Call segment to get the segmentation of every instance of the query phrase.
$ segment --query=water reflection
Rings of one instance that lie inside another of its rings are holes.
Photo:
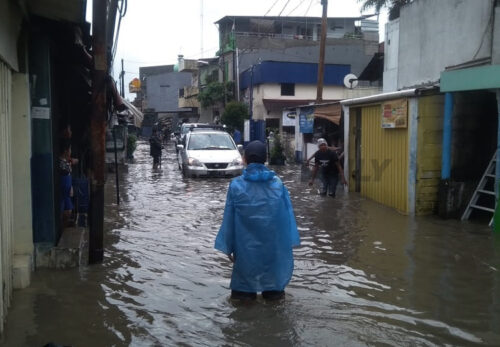
[[[235,306],[228,300],[231,265],[225,256],[212,248],[221,219],[229,179],[183,179],[178,170],[174,150],[169,147],[161,169],[153,170],[147,144],[139,143],[136,161],[120,176],[122,204],[116,207],[113,176],[108,177],[105,225],[106,259],[102,265],[67,271],[39,271],[35,273],[32,288],[15,293],[2,344],[9,346],[38,346],[50,341],[78,346],[207,345],[276,346],[455,345],[500,345],[500,235],[494,235],[485,227],[434,218],[410,218],[354,194],[339,193],[335,199],[317,196],[316,189],[308,187],[300,167],[292,166],[274,168],[289,187],[303,244],[295,250],[295,271],[284,301],[270,305],[261,299],[253,305]]]

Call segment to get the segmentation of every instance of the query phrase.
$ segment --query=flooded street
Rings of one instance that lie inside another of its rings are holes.
[[[340,193],[336,199],[319,197],[315,190],[308,187],[298,166],[275,168],[289,189],[293,202],[302,243],[295,251],[295,270],[284,302],[266,303],[261,298],[253,305],[235,306],[229,300],[230,263],[226,256],[214,250],[213,243],[221,221],[229,179],[183,179],[177,166],[173,147],[170,142],[161,169],[153,171],[148,146],[142,141],[135,154],[136,159],[121,176],[121,205],[116,207],[113,174],[108,177],[105,225],[105,258],[103,264],[65,271],[36,270],[30,288],[15,292],[2,341],[4,346],[41,346],[49,342],[74,346],[224,346],[359,346],[500,345],[500,235],[494,234],[485,226],[442,220],[434,217],[410,218],[357,195]]]

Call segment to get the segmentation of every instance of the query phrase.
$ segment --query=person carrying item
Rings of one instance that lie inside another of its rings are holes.
[[[328,149],[326,139],[321,138],[317,141],[319,149],[314,155],[315,165],[313,169],[312,176],[308,186],[312,186],[318,171],[320,171],[320,176],[319,176],[321,183],[320,195],[325,196],[328,192],[328,196],[335,197],[337,184],[340,176],[343,184],[348,185],[344,177],[342,168],[339,162],[336,152]]]
[[[153,158],[153,169],[157,169],[160,164],[163,146],[162,145],[162,140],[156,128],[152,129],[152,134],[149,140],[150,144],[150,154]]]
[[[66,227],[71,225],[71,217],[74,206],[72,200],[73,195],[72,180],[71,140],[64,138],[60,140],[60,154],[58,160],[58,168],[60,180],[61,201],[60,208],[62,215],[62,226]]]
[[[253,141],[246,146],[244,157],[247,166],[242,175],[232,180],[229,186],[222,224],[215,240],[215,249],[225,253],[233,263],[233,268],[230,286],[232,299],[241,300],[252,300],[256,298],[257,292],[262,292],[263,299],[274,300],[284,297],[284,290],[291,278],[293,270],[293,255],[292,248],[299,245],[300,241],[293,209],[287,188],[276,174],[265,166],[266,157],[266,145],[260,141]]]

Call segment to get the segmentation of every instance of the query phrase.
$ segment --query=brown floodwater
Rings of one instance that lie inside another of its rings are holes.
[[[339,192],[337,198],[319,197],[316,190],[308,187],[300,167],[293,165],[275,168],[289,189],[293,202],[302,243],[295,251],[295,270],[284,301],[268,304],[260,298],[252,305],[233,305],[229,299],[230,263],[224,255],[214,250],[213,244],[222,216],[229,179],[183,179],[177,167],[174,150],[169,145],[160,170],[153,170],[146,143],[141,141],[136,153],[136,159],[121,176],[121,205],[116,206],[113,175],[108,176],[105,219],[105,258],[103,264],[62,271],[36,270],[30,288],[15,292],[1,341],[4,346],[42,346],[48,342],[74,346],[337,346],[434,346],[500,345],[500,236],[483,225],[429,217],[410,218],[356,194]]]

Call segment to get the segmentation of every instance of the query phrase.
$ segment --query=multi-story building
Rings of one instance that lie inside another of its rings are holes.
[[[500,78],[500,4],[495,0],[475,1],[450,0],[446,1],[418,0],[402,6],[400,17],[386,24],[385,51],[385,63],[383,81],[384,93],[373,97],[343,101],[345,117],[345,136],[350,138],[347,148],[346,176],[352,178],[351,189],[407,213],[427,213],[438,212],[445,216],[462,216],[477,185],[494,156],[496,160],[496,183],[492,180],[482,189],[483,193],[475,202],[486,208],[473,211],[477,216],[486,211],[490,220],[494,206],[494,188],[500,180],[499,122]],[[370,162],[385,163],[387,174],[381,175],[368,166]],[[392,118],[403,120],[400,125],[386,122]],[[370,174],[378,180],[369,180]],[[486,178],[495,176],[490,172]]]
[[[176,65],[169,65],[140,67],[139,72],[141,84],[141,91],[137,93],[137,98],[136,103],[142,104],[142,110],[145,115],[145,121],[142,134],[145,136],[150,136],[151,127],[150,120],[153,119],[153,123],[162,118],[171,118],[171,124],[175,125],[178,121],[183,119],[191,121],[197,120],[199,118],[197,105],[189,106],[185,104],[179,105],[179,92],[188,86],[192,86],[192,72],[180,71],[177,63]]]
[[[321,29],[321,17],[265,17],[243,16],[226,16],[216,22],[219,28],[220,49],[219,53],[226,80],[235,80],[236,71],[241,72],[262,61],[274,61],[308,63],[319,63],[319,45]],[[366,19],[366,17],[357,17],[353,18],[328,18],[325,57],[325,64],[342,64],[349,65],[352,73],[359,74],[366,66],[375,53],[379,52],[378,22]]]
[[[262,129],[268,127],[281,128],[283,124],[282,119],[282,109],[316,101],[316,88],[319,57],[319,45],[321,29],[321,17],[273,17],[227,16],[216,22],[219,27],[220,42],[219,59],[222,81],[235,81],[236,95],[240,94],[240,99],[249,105],[253,121],[257,122],[258,133],[263,134]],[[323,100],[328,102],[340,100],[353,93],[344,91],[343,79],[348,74],[352,73],[359,76],[376,54],[379,54],[378,29],[378,22],[369,20],[364,16],[354,18],[327,18],[327,35],[325,45],[325,82]],[[379,85],[366,82],[365,89],[356,95],[370,95],[379,91]]]
[[[104,136],[106,125],[105,71],[113,64],[106,59],[106,50],[113,46],[114,24],[117,9],[109,2],[92,2],[104,15],[95,15],[93,34],[96,39],[90,51],[90,26],[86,21],[86,1],[44,0],[31,2],[0,0],[0,282],[0,332],[2,332],[13,290],[29,286],[32,272],[41,267],[62,267],[68,265],[78,265],[78,259],[64,256],[67,246],[61,242],[69,234],[80,235],[83,228],[74,228],[63,224],[61,212],[62,191],[58,159],[62,152],[60,142],[71,142],[72,157],[80,160],[71,177],[80,183],[76,186],[88,192],[91,185],[94,189],[92,196],[85,195],[87,209],[90,200],[94,217],[88,222],[95,227],[89,234],[92,245],[89,255],[98,261],[103,246],[95,238],[102,221],[103,200],[98,199],[103,187],[99,169],[104,167],[104,157],[94,156],[91,161],[89,153],[103,154],[105,149]],[[101,77],[100,86],[92,91],[91,83]],[[80,200],[76,205],[81,216],[85,204]],[[91,173],[91,184],[82,173]],[[96,65],[88,51],[94,55]],[[78,197],[85,196],[77,192]]]

